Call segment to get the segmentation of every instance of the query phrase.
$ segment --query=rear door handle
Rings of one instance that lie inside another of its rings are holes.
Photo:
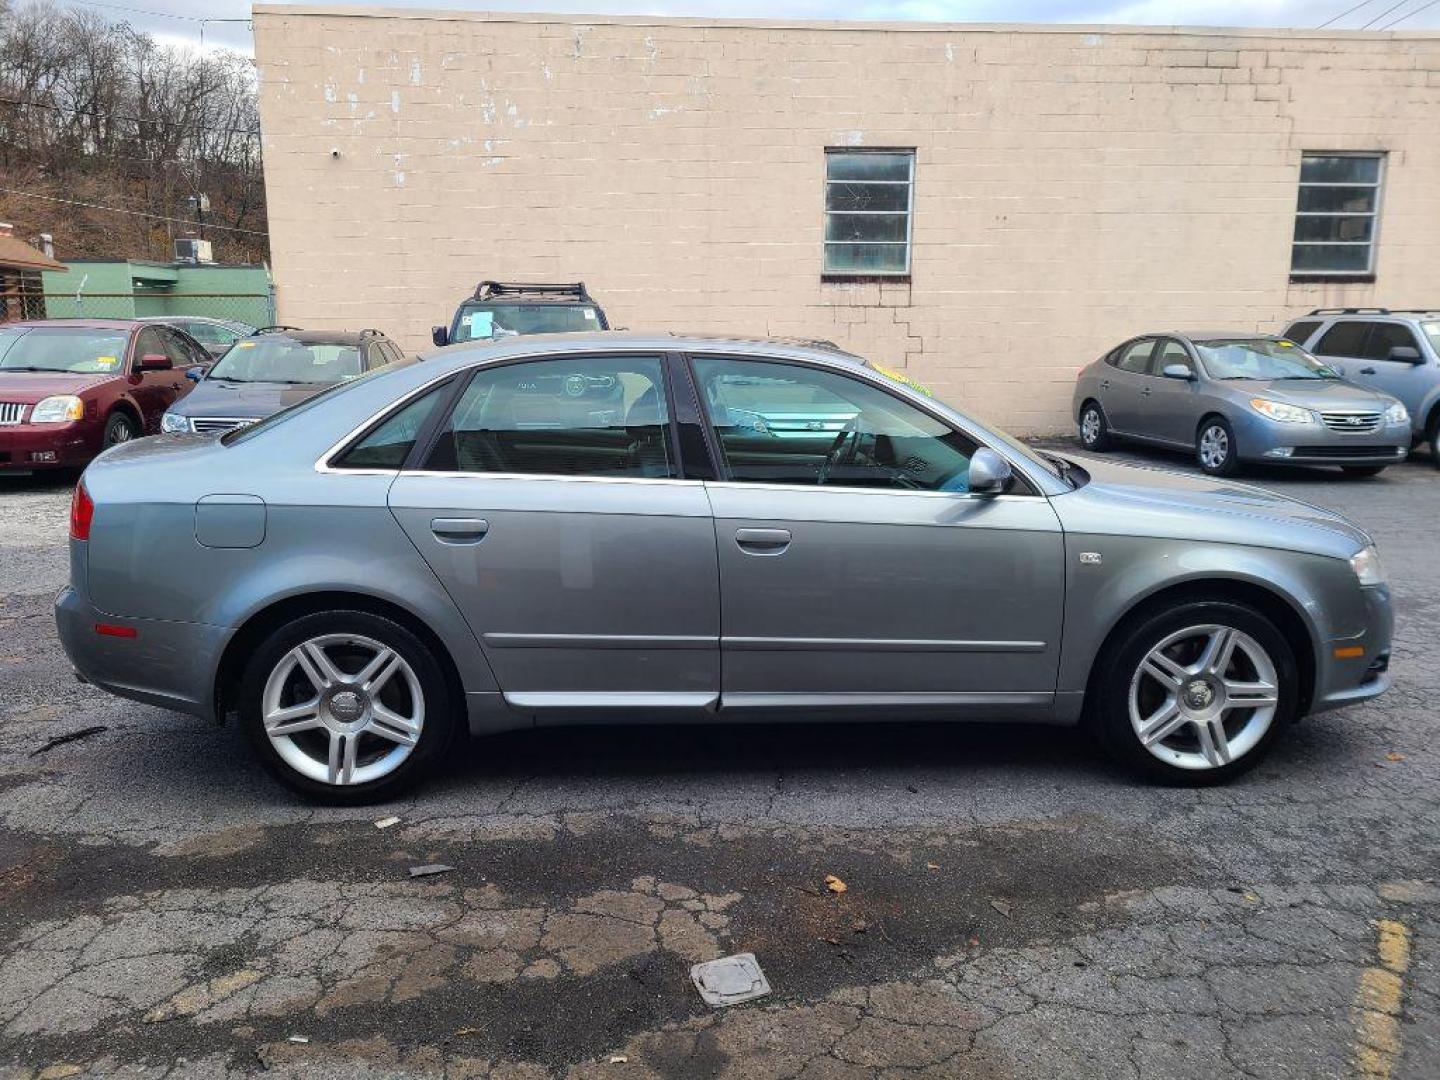
[[[465,518],[433,518],[430,523],[432,534],[442,543],[462,545],[479,543],[488,533],[488,523],[485,519]]]
[[[1372,367],[1368,367],[1360,369],[1359,374],[1366,375],[1373,375],[1377,374],[1377,370]]]
[[[735,533],[736,544],[746,553],[756,555],[780,555],[788,548],[791,538],[790,531],[782,529],[742,528]]]
[[[1141,390],[1141,396],[1150,396],[1152,392],[1151,388],[1147,386]]]

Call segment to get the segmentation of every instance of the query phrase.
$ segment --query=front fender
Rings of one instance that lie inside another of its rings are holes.
[[[1363,632],[1367,618],[1363,595],[1347,563],[1331,557],[1221,543],[1071,533],[1066,536],[1067,586],[1058,690],[1084,691],[1097,656],[1109,635],[1132,611],[1166,589],[1190,584],[1202,592],[1206,583],[1230,582],[1260,589],[1288,605],[1304,626],[1316,658],[1326,642]],[[1080,562],[1081,552],[1100,555],[1101,563]]]

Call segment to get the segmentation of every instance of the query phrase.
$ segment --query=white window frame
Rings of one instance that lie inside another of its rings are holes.
[[[882,148],[827,147],[825,151],[824,194],[822,224],[822,279],[905,278],[911,275],[916,153],[914,148]],[[832,214],[852,216],[892,216],[903,211],[886,210],[876,211],[832,211],[828,209],[828,192],[832,183],[848,183],[857,181],[830,181],[829,159],[841,155],[857,156],[866,154],[905,155],[909,163],[909,177],[903,181],[862,181],[870,184],[904,185],[907,189],[907,203],[904,211],[906,227],[904,241],[830,241],[825,238],[829,219]],[[832,268],[829,264],[829,255],[831,247],[848,247],[861,243],[876,246],[903,246],[905,256],[903,269],[889,270],[849,268]]]
[[[1365,241],[1341,241],[1335,240],[1303,241],[1291,239],[1291,278],[1340,277],[1365,277],[1374,275],[1379,234],[1382,191],[1386,173],[1386,153],[1379,151],[1312,151],[1302,151],[1301,160],[1302,176],[1305,159],[1313,157],[1344,157],[1373,159],[1377,161],[1376,179],[1373,183],[1355,182],[1311,182],[1300,180],[1297,187],[1296,219],[1319,217],[1367,217],[1371,218],[1370,239]],[[1334,211],[1303,211],[1299,209],[1301,193],[1308,188],[1373,188],[1372,209],[1368,212]],[[1300,269],[1295,266],[1295,248],[1309,246],[1343,246],[1364,247],[1368,250],[1365,269],[1344,268],[1340,269]]]

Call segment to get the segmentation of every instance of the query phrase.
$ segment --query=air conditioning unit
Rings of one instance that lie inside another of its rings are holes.
[[[214,262],[211,241],[194,238],[176,238],[174,242],[174,257],[176,262],[195,264],[208,264]]]

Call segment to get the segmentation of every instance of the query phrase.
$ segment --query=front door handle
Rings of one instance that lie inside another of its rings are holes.
[[[442,543],[463,545],[479,543],[488,533],[488,522],[482,519],[470,518],[433,518],[430,523],[432,534]]]
[[[1152,392],[1151,388],[1147,386],[1141,390],[1141,396],[1150,396]]]
[[[1377,374],[1377,370],[1372,367],[1368,367],[1360,369],[1359,374],[1366,375],[1373,375]]]
[[[791,539],[790,531],[782,529],[742,528],[735,533],[736,542],[742,551],[754,555],[781,555],[789,546]]]
[[[1109,389],[1111,385],[1109,379],[1104,379],[1099,384],[1101,389]]]

